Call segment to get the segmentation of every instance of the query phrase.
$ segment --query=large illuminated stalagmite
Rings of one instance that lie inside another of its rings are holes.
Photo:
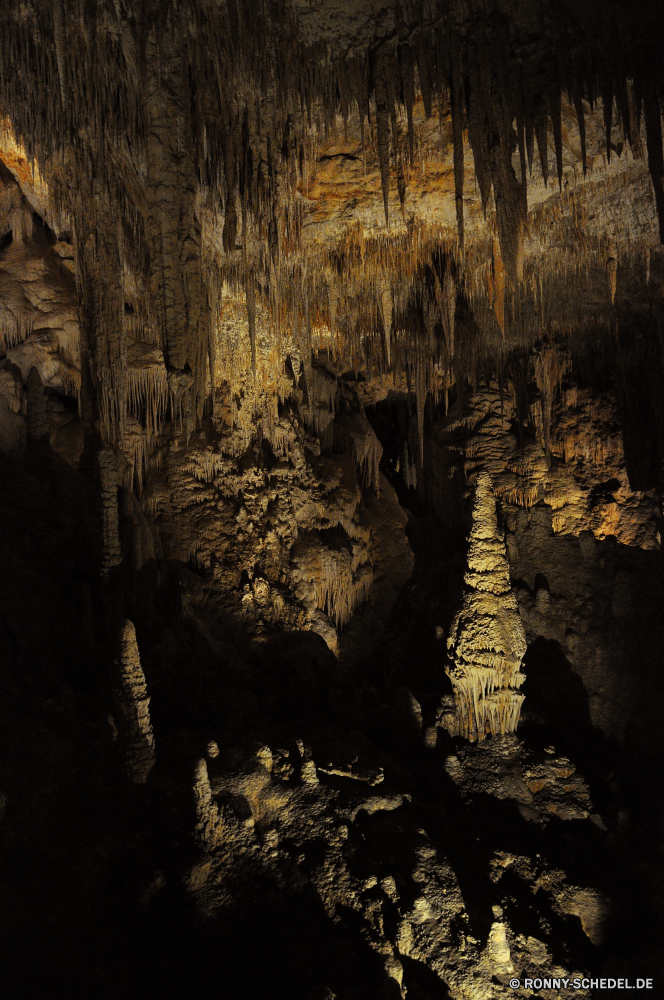
[[[464,594],[461,606],[452,623],[447,643],[452,664],[447,671],[453,685],[455,701],[455,721],[450,729],[470,740],[481,740],[488,734],[513,732],[516,728],[524,696],[517,691],[525,678],[519,668],[526,649],[525,631],[519,615],[516,599],[511,589],[505,545],[497,523],[496,506],[491,477],[483,472],[479,477],[476,491]]]

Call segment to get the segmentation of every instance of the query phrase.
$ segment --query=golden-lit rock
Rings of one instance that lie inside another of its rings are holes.
[[[478,478],[474,507],[463,602],[450,628],[447,645],[452,664],[448,670],[454,688],[456,731],[467,739],[482,740],[487,734],[508,733],[516,729],[523,697],[518,691],[525,677],[520,668],[526,649],[525,633],[511,585],[504,541],[497,525],[496,506],[491,477],[483,472]]]

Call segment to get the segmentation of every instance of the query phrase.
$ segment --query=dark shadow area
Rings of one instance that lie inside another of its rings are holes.
[[[566,734],[573,734],[577,740],[589,735],[592,728],[590,718],[588,696],[581,679],[573,670],[557,641],[539,638],[529,645],[524,661],[524,670],[526,677],[522,690],[526,697],[523,708],[524,712],[531,712],[552,728]]]

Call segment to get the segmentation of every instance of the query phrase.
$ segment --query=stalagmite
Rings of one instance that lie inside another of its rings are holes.
[[[134,625],[127,619],[120,630],[118,654],[116,660],[114,684],[114,698],[117,710],[115,720],[129,778],[134,784],[144,784],[155,762],[155,745],[149,711],[150,700],[138,650]]]
[[[519,667],[526,651],[525,633],[511,585],[504,541],[498,527],[492,481],[488,473],[480,473],[477,483],[464,592],[461,607],[452,623],[447,641],[448,655],[452,662],[447,671],[454,687],[455,717],[451,732],[472,741],[485,739],[486,734],[511,733],[517,728],[523,696],[517,691],[525,678]]]
[[[221,826],[219,810],[213,798],[208,773],[207,764],[204,758],[199,758],[194,766],[193,783],[193,792],[197,821],[195,829],[195,837],[204,849],[211,850],[219,843],[221,836]]]
[[[504,974],[513,972],[513,965],[511,959],[511,954],[506,934],[506,926],[502,919],[502,912],[499,907],[494,907],[494,916],[499,917],[492,923],[487,944],[487,954],[492,966]]]
[[[103,546],[101,576],[108,576],[112,570],[120,565],[122,561],[122,552],[119,532],[118,509],[118,478],[117,459],[115,454],[109,447],[98,452],[98,463],[102,512]]]
[[[575,89],[573,98],[579,131],[581,150],[583,171],[584,177],[587,172],[587,158],[586,139],[585,116],[583,106],[583,102],[581,94],[579,90]]]

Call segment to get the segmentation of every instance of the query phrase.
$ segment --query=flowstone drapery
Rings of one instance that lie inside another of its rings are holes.
[[[526,639],[516,600],[511,588],[505,544],[498,526],[492,480],[489,474],[483,472],[478,478],[462,604],[452,623],[447,643],[451,664],[447,671],[454,689],[455,717],[448,727],[452,735],[460,735],[472,741],[481,740],[488,734],[504,734],[516,730],[524,696],[517,691],[526,677],[519,669],[526,650]]]

